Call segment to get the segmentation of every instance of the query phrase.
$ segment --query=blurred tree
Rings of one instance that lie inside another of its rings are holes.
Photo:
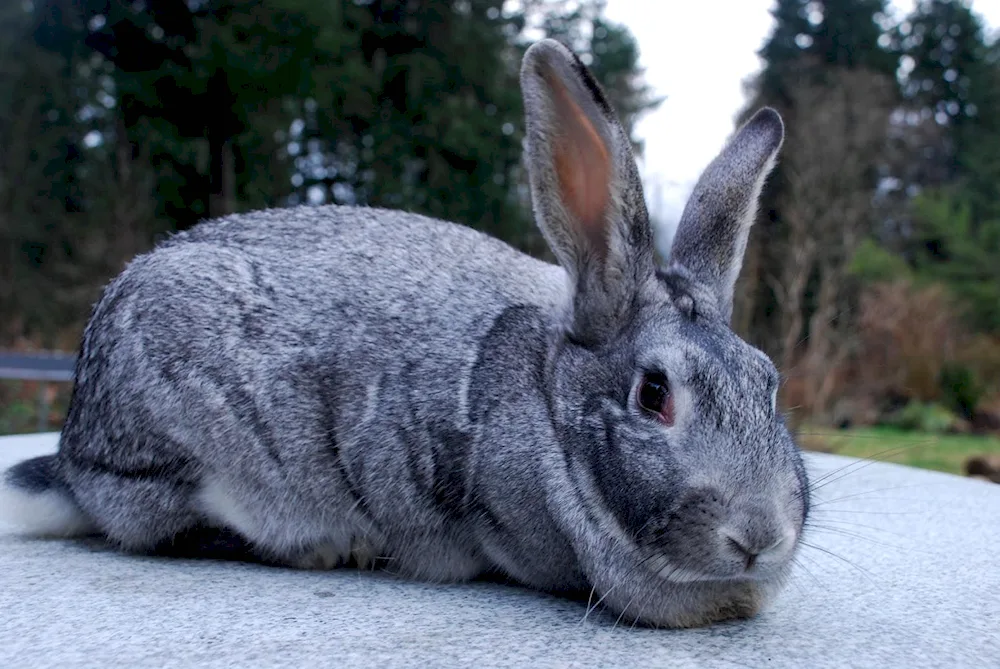
[[[983,130],[997,133],[1000,111],[996,106],[996,63],[990,64],[981,21],[961,1],[921,0],[903,22],[887,33],[893,51],[899,55],[898,75],[902,101],[890,130],[891,150],[887,155],[884,187],[879,199],[887,219],[880,235],[881,241],[893,245],[904,241],[911,221],[908,203],[921,188],[934,188],[970,175],[974,154],[981,153]]]
[[[5,257],[0,305],[14,314],[3,340],[84,319],[99,286],[158,235],[185,228],[206,217],[263,207],[332,202],[401,208],[477,226],[534,253],[544,250],[530,216],[521,159],[522,119],[518,74],[526,39],[566,25],[582,38],[586,55],[631,129],[637,116],[656,103],[642,81],[636,44],[627,30],[604,20],[601,1],[528,0],[515,6],[500,0],[271,0],[37,0],[0,9],[0,67],[4,68],[0,104],[0,245]]]
[[[886,129],[895,97],[895,81],[868,70],[839,68],[829,73],[825,82],[789,88],[796,115],[787,132],[788,151],[782,163],[787,185],[780,202],[787,235],[779,277],[773,288],[782,306],[781,321],[780,366],[787,371],[798,365],[797,373],[804,377],[799,386],[803,395],[797,400],[812,411],[826,410],[833,388],[834,370],[846,361],[852,347],[853,322],[850,317],[857,294],[850,279],[854,257],[873,227],[873,168],[878,162],[886,144]]]
[[[346,48],[323,42],[322,49],[334,55],[330,69],[314,72],[313,95],[302,101],[301,116],[290,129],[289,152],[294,155],[297,168],[292,202],[332,202],[407,209],[472,225],[519,244],[531,233],[530,222],[516,195],[520,155],[520,106],[517,82],[518,48],[516,41],[524,22],[518,15],[504,15],[500,0],[457,2],[438,0],[384,0],[365,3],[344,3]]]
[[[878,150],[883,134],[872,135],[872,118],[865,114],[864,104],[873,103],[875,117],[884,118],[896,97],[891,84],[898,59],[883,31],[889,26],[885,0],[778,0],[773,8],[774,28],[758,55],[765,61],[762,71],[746,82],[748,103],[737,119],[740,124],[761,106],[773,106],[782,113],[790,133],[783,154],[762,195],[759,219],[749,239],[746,260],[736,297],[734,327],[789,367],[795,349],[808,340],[822,281],[817,259],[829,250],[813,248],[826,233],[816,229],[818,222],[805,210],[832,204],[831,197],[821,198],[805,209],[796,204],[809,202],[801,177],[794,184],[789,169],[811,155],[863,148],[864,164],[858,164],[853,155],[849,179],[836,182],[842,190],[849,181],[852,192],[837,193],[835,198],[873,198],[878,181]],[[860,244],[873,222],[866,210],[850,223],[851,229],[866,228],[853,238]],[[860,144],[836,141],[838,131],[867,138]],[[861,86],[857,95],[846,97],[845,83],[852,81]],[[836,177],[836,163],[829,164],[821,179]],[[832,103],[836,113],[819,111],[817,106]],[[848,248],[835,254],[839,262],[850,255]],[[843,304],[843,295],[837,295],[831,302]],[[811,140],[803,132],[816,134]]]
[[[518,79],[526,25],[533,21],[537,30],[573,46],[593,68],[631,132],[637,117],[657,103],[640,77],[637,46],[629,32],[602,19],[603,3],[528,2],[518,11],[511,11],[502,0],[434,1],[382,1],[357,7],[347,16],[359,47],[348,52],[362,57],[357,70],[364,72],[364,85],[347,89],[351,99],[334,98],[344,88],[333,82],[316,86],[319,96],[303,113],[306,122],[293,128],[295,150],[307,154],[295,201],[332,201],[409,209],[480,228],[533,252],[545,252],[530,216],[521,161],[522,111]]]
[[[58,284],[51,275],[40,271],[41,267],[64,261],[69,252],[63,241],[70,232],[65,213],[79,207],[79,190],[74,170],[79,161],[79,130],[72,112],[73,88],[69,84],[73,75],[71,62],[64,54],[39,48],[33,39],[38,20],[19,3],[8,3],[0,7],[0,314],[0,336],[9,341],[23,333],[61,325],[58,310]],[[49,301],[39,299],[39,295],[48,292],[53,298]]]
[[[970,322],[980,329],[998,331],[1000,244],[1000,161],[994,147],[1000,144],[1000,56],[966,1],[919,0],[911,14],[894,26],[885,13],[885,2],[852,0],[817,2],[777,0],[774,31],[760,53],[765,60],[764,70],[747,83],[751,101],[740,120],[764,103],[778,107],[787,121],[788,135],[782,160],[764,193],[761,222],[752,235],[737,310],[737,327],[778,357],[786,374],[793,376],[796,396],[788,400],[816,418],[826,409],[843,370],[866,360],[866,340],[855,338],[860,296],[858,279],[882,281],[907,277],[921,284],[946,284],[965,305]]]
[[[303,2],[276,0],[265,5],[248,0],[155,0],[139,3],[124,0],[79,0],[82,14],[79,21],[65,20],[63,38],[81,40],[95,61],[111,63],[112,73],[105,92],[114,98],[121,123],[107,131],[124,130],[130,143],[142,146],[158,169],[156,191],[160,199],[159,215],[175,220],[177,227],[187,227],[202,218],[273,203],[275,193],[265,182],[277,180],[287,182],[266,149],[277,150],[267,135],[288,121],[273,119],[284,99],[309,92],[309,67],[318,28]]]
[[[914,241],[921,251],[912,254],[914,268],[919,278],[945,283],[966,307],[966,315],[971,325],[983,331],[1000,332],[1000,218],[974,218],[972,201],[962,189],[952,193],[945,191],[926,191],[916,198],[913,204],[915,219]]]
[[[902,253],[921,279],[946,283],[964,305],[969,324],[980,330],[1000,332],[1000,247],[1000,159],[995,148],[1000,144],[1000,46],[986,37],[982,22],[965,3],[939,0],[922,0],[892,35],[901,54],[900,83],[904,102],[893,131],[897,146],[893,163],[893,194],[902,201],[898,216],[879,238],[891,249]]]
[[[792,106],[790,87],[801,84],[803,77],[821,77],[830,68],[863,69],[890,75],[897,67],[896,57],[883,37],[883,27],[887,22],[886,0],[777,0],[771,12],[775,22],[770,36],[758,53],[765,63],[764,69],[751,83],[756,105],[768,104],[783,110]],[[752,111],[748,108],[742,115],[748,116]]]

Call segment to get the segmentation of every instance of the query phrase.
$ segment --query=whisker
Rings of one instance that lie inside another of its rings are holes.
[[[837,468],[816,479],[810,483],[808,490],[812,493],[851,474],[855,473],[867,467],[881,461],[874,458],[891,454],[895,455],[914,448],[917,444],[913,444],[905,446],[898,447],[881,451],[865,458],[861,458],[842,467]]]
[[[591,603],[593,599],[596,589],[596,584],[593,584],[590,593],[588,597],[587,606],[586,612],[580,624],[584,624],[587,620],[592,610]]]
[[[811,505],[812,509],[821,506],[832,503],[875,493],[911,488],[926,488],[928,484],[916,484],[914,485],[898,486],[892,487],[869,490],[828,500],[823,500]]]
[[[878,532],[882,532],[903,539],[909,539],[909,537],[874,526],[870,525],[837,519],[822,519],[822,523],[833,523],[839,525],[846,525],[868,529]],[[816,527],[824,527],[824,525],[818,525],[812,520],[805,522],[805,526]]]
[[[646,593],[646,597],[643,598],[641,603],[637,608],[636,615],[630,628],[630,630],[634,629],[639,620],[642,616],[642,613],[646,605],[655,594],[655,590],[651,590]],[[665,556],[661,556],[664,561],[669,562],[668,558]]]
[[[600,597],[591,610],[595,610],[605,599],[607,597],[617,588],[619,584],[614,584]],[[631,570],[623,579],[623,581],[627,579],[631,574]]]
[[[859,533],[840,528],[835,528],[816,526],[811,526],[809,529],[819,532],[825,532],[863,540],[871,543],[875,545],[902,550],[908,550],[922,552],[911,547],[901,546],[885,543]]]
[[[585,622],[589,613],[597,609],[606,598],[620,585],[628,581],[630,577],[652,560],[661,556],[655,553],[652,553],[644,557],[631,567],[621,579],[619,583],[614,584],[590,607],[588,600],[588,611],[584,618]],[[629,557],[634,556],[642,550],[642,547],[636,546],[630,553]],[[596,588],[595,584],[591,592],[591,598]]]
[[[799,558],[808,557],[798,553],[793,558],[792,563],[799,567],[816,582],[819,587],[823,586],[822,582],[815,576],[812,571],[808,569],[804,563],[799,560]],[[801,585],[796,582],[797,587],[799,587],[800,591],[804,593],[805,592]]]
[[[849,560],[829,550],[813,544],[802,541],[800,545],[820,551],[846,563],[856,569],[867,579],[874,585],[878,585],[869,571]]]
[[[884,511],[860,510],[844,509],[832,509],[825,508],[821,509],[817,509],[816,512],[827,513],[846,513],[855,514],[878,515],[920,515],[919,512],[906,512],[902,511],[898,512]],[[832,502],[837,500],[828,500]]]
[[[634,595],[629,601],[627,605],[625,606],[613,625],[613,629],[616,629],[618,624],[624,616],[626,612],[633,602],[634,602],[635,598]]]
[[[843,438],[844,433],[842,431],[830,430],[807,431],[803,430],[797,431],[796,434],[804,436],[815,436],[824,437]],[[874,441],[885,440],[884,436],[877,434],[859,434],[851,432],[850,437],[851,440],[867,440]],[[930,444],[938,442],[938,436],[929,436],[922,438],[912,438],[910,444]]]

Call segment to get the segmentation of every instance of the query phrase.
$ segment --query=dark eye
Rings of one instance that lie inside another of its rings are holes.
[[[645,373],[642,379],[637,392],[637,402],[640,408],[653,415],[665,425],[670,426],[674,424],[674,403],[667,378],[664,374],[656,372]]]

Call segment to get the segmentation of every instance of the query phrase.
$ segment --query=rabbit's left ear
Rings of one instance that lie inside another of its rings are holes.
[[[739,129],[714,161],[707,167],[697,183],[684,210],[674,238],[670,258],[686,267],[715,294],[719,312],[727,323],[731,318],[735,283],[741,268],[750,230],[756,215],[759,197],[765,181],[773,168],[784,137],[784,127],[780,115],[771,108],[763,108]]]
[[[524,58],[520,77],[526,112],[528,166],[536,221],[555,255],[574,281],[574,310],[571,327],[573,336],[582,341],[600,341],[614,335],[627,319],[638,290],[655,273],[652,234],[629,139],[594,77],[574,54],[557,41],[547,39],[530,46]]]

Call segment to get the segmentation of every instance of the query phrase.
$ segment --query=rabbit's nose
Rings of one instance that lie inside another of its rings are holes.
[[[751,505],[732,510],[718,529],[721,545],[722,553],[738,560],[743,564],[745,570],[749,570],[761,562],[779,561],[794,544],[795,532],[776,509],[771,511],[756,505]]]
[[[758,557],[779,553],[788,539],[784,535],[776,538],[759,536],[751,537],[745,534],[737,532],[731,529],[726,529],[721,532],[728,550],[736,555],[744,564],[746,570],[750,570],[756,564]]]

